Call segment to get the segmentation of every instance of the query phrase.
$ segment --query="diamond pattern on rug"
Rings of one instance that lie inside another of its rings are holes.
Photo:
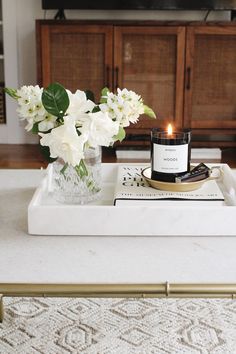
[[[4,322],[0,326],[0,354],[236,354],[236,300],[220,299],[93,299],[86,298],[82,299],[68,298],[4,298],[5,312]]]
[[[26,299],[18,299],[11,303],[7,311],[12,312],[13,316],[16,315],[27,317],[34,317],[38,316],[44,312],[45,311],[47,311],[48,305],[42,302],[41,302],[37,299],[33,302],[28,299],[24,298]]]
[[[99,333],[95,328],[88,326],[84,324],[76,324],[76,323],[73,325],[68,327],[62,328],[59,332],[59,338],[57,344],[63,348],[65,348],[70,353],[74,351],[78,352],[79,353],[84,351],[88,348],[98,343],[99,339]]]
[[[140,319],[140,320],[144,318],[148,315],[156,312],[156,306],[146,301],[142,301],[135,299],[126,299],[114,304],[111,309],[111,312],[120,316],[126,319],[131,318]]]
[[[197,321],[193,321],[195,322],[190,326],[184,329],[181,334],[183,342],[194,348],[199,349],[199,348],[203,350],[206,348],[211,351],[219,346],[221,346],[225,343],[223,339],[221,337],[222,331],[219,329],[205,324]]]
[[[144,329],[137,327],[139,326],[136,326],[129,328],[127,331],[121,334],[120,338],[128,343],[137,347],[140,347],[146,341],[151,339],[151,335],[143,330]]]
[[[32,336],[26,333],[23,329],[19,328],[15,328],[14,330],[10,331],[3,336],[0,340],[6,343],[12,348],[17,348],[17,346],[20,346],[29,341],[32,339]]]

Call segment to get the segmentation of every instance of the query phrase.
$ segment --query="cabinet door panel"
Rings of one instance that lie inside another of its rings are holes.
[[[166,126],[167,122],[173,121],[176,126],[181,126],[182,122],[183,98],[184,51],[185,49],[185,28],[181,27],[146,27],[142,26],[136,27],[130,27],[115,27],[115,34],[114,60],[115,72],[115,86],[124,87],[135,91],[142,96],[146,104],[152,107],[158,116],[158,120],[142,119],[134,128],[150,128],[154,126]]]
[[[185,124],[189,125],[193,128],[221,128],[225,129],[230,128],[236,128],[236,27],[198,27],[194,28],[188,28],[187,37],[187,58],[186,67],[191,76],[186,83],[185,92]]]
[[[61,25],[43,25],[41,29],[41,36],[42,46],[41,50],[42,62],[42,80],[41,84],[45,86],[52,82],[56,81],[73,91],[77,89],[84,90],[88,89],[94,92],[96,99],[99,99],[101,90],[106,85],[111,85],[112,75],[112,26],[84,25]]]

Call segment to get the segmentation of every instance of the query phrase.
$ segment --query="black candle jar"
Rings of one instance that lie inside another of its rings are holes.
[[[184,174],[190,170],[190,159],[191,151],[190,147],[191,137],[191,130],[186,130],[176,131],[169,133],[166,131],[154,128],[151,133],[151,167],[152,173],[151,178],[155,180],[163,181],[168,182],[175,182],[175,178],[180,176]]]

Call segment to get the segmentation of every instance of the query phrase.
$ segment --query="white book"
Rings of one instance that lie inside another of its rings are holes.
[[[210,180],[205,182],[202,187],[194,191],[184,192],[174,192],[155,189],[149,186],[141,174],[142,169],[146,166],[136,166],[120,165],[118,168],[117,181],[114,196],[114,205],[116,206],[127,205],[125,206],[144,205],[152,206],[163,205],[177,205],[180,203],[191,205],[201,205],[205,206],[214,205],[224,205],[224,197],[219,186],[215,180]]]
[[[151,156],[150,150],[129,149],[118,149],[117,147],[116,151],[116,155],[117,159],[129,159],[136,160],[143,159],[150,160]]]
[[[222,153],[221,149],[217,148],[192,148],[191,151],[191,159],[196,159],[213,160],[221,160],[222,154]]]
[[[150,149],[138,149],[133,148],[121,149],[117,148],[116,151],[116,155],[117,159],[133,159],[131,160],[145,159],[150,160],[151,156]],[[195,159],[212,160],[221,160],[222,154],[222,153],[221,149],[217,148],[192,148],[191,151],[191,160]]]

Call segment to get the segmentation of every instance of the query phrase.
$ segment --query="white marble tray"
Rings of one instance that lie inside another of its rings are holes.
[[[225,205],[213,205],[207,201],[204,206],[202,202],[196,202],[190,205],[183,202],[173,203],[173,205],[159,202],[154,206],[125,206],[119,207],[113,206],[113,198],[118,164],[103,164],[103,192],[101,201],[87,205],[65,205],[55,202],[47,190],[48,182],[46,176],[35,192],[28,208],[28,232],[33,235],[70,235],[87,236],[91,235],[96,236],[236,236],[236,180],[229,166],[225,164],[221,164],[224,173],[220,186],[225,198]]]

